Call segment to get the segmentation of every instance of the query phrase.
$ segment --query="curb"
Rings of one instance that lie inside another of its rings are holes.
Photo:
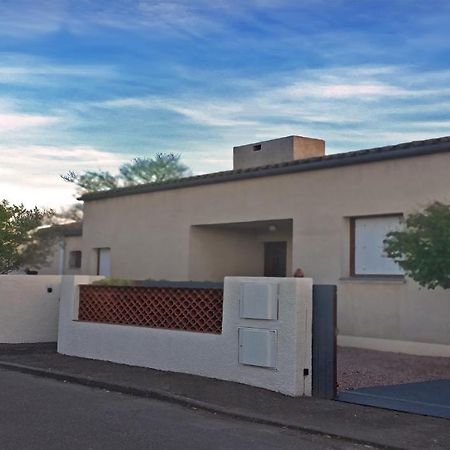
[[[272,419],[266,416],[248,414],[231,408],[227,408],[210,403],[193,399],[180,395],[156,389],[149,390],[118,384],[102,381],[87,376],[75,375],[13,363],[0,362],[0,369],[3,369],[71,383],[110,391],[138,397],[157,400],[175,404],[193,409],[197,409],[249,422],[299,431],[309,434],[322,436],[337,439],[355,444],[374,447],[387,450],[405,450],[404,448],[389,446],[371,441],[328,432],[319,428],[303,426],[296,424],[283,422],[278,420]]]

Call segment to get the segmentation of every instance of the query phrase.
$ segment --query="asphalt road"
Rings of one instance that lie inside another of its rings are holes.
[[[365,447],[321,436],[240,421],[230,418],[159,401],[140,398],[4,370],[0,370],[0,450],[55,449],[106,449],[110,450],[127,449],[209,449],[259,449],[305,449],[309,450],[324,449],[357,449]]]

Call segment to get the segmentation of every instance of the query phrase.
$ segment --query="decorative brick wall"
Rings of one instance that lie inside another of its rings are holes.
[[[82,321],[139,326],[190,331],[206,333],[221,334],[222,330],[223,290],[218,288],[158,287],[124,286],[80,285],[79,310],[78,320]]]

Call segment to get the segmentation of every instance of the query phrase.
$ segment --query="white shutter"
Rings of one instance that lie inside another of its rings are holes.
[[[359,218],[355,219],[355,275],[404,275],[402,270],[390,257],[389,259],[384,251],[384,246],[383,242],[388,232],[398,230],[400,222],[400,216],[385,216],[381,217],[375,217]]]
[[[99,249],[98,250],[98,275],[109,277],[111,276],[111,267],[110,248],[101,248]]]

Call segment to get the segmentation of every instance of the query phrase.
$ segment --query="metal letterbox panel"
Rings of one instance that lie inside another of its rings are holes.
[[[276,368],[277,350],[277,331],[275,330],[260,329],[254,328],[244,328],[242,327],[238,329],[239,339],[239,362],[240,364],[271,368]]]
[[[278,320],[278,285],[274,283],[245,283],[241,286],[240,299],[240,318],[270,320]]]

